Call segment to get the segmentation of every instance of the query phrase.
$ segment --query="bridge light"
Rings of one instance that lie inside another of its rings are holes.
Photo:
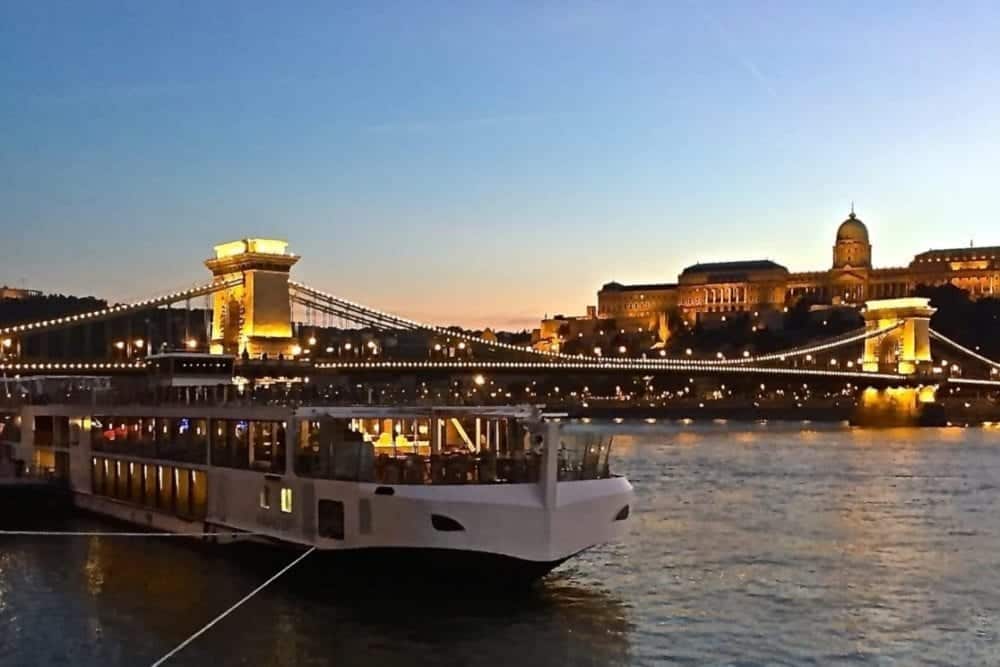
[[[13,340],[9,338],[5,338],[2,342],[2,346],[7,349],[11,348],[13,344]]]
[[[620,354],[624,354],[628,351],[627,350],[626,346],[622,345],[623,346],[619,346],[618,351]]]
[[[463,350],[466,348],[466,343],[463,341],[462,341],[458,343],[458,349]]]
[[[297,356],[301,354],[302,350],[301,346],[296,344],[291,347],[291,355],[293,356]]]
[[[192,350],[196,348],[198,343],[196,339],[192,338],[188,338],[190,339],[187,339],[185,344],[188,349],[192,349]]]
[[[691,356],[693,353],[692,349],[690,348],[686,348],[685,353],[687,356]]]
[[[744,358],[748,358],[750,356],[750,352],[748,350],[744,350],[743,355]]]
[[[115,347],[119,350],[123,350],[125,346],[125,342],[120,340],[115,342]]]
[[[829,363],[830,363],[831,366],[836,366],[838,362],[837,361],[835,358],[831,358]]]
[[[145,343],[146,342],[142,339],[136,339],[134,342],[135,347],[140,349],[144,347]]]
[[[481,374],[476,374],[473,379],[474,383],[478,386],[482,386],[486,383],[485,377]]]
[[[601,356],[602,352],[602,348],[598,346],[593,349],[594,355],[599,356]]]
[[[348,342],[344,344],[344,349],[347,350],[351,350],[352,348],[352,344],[349,342]]]
[[[313,336],[311,336],[308,340],[308,342],[310,346],[314,346],[316,345],[317,339]]]

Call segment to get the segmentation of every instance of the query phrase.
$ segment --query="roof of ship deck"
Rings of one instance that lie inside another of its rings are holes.
[[[295,417],[312,418],[330,417],[337,418],[409,418],[437,416],[482,417],[526,419],[538,418],[541,412],[534,406],[525,404],[508,406],[346,406],[311,406],[298,408],[295,412]]]

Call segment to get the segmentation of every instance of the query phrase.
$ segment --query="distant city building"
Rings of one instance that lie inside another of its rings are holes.
[[[0,287],[0,300],[5,299],[25,299],[43,295],[41,291],[10,287],[4,285]]]
[[[754,313],[764,321],[775,322],[774,316],[805,297],[816,303],[838,305],[858,305],[868,300],[911,296],[918,286],[953,285],[968,292],[973,299],[1000,295],[1000,246],[927,250],[919,254],[906,267],[872,268],[872,249],[867,228],[853,211],[837,228],[830,269],[810,272],[792,272],[772,260],[759,260],[701,263],[686,267],[680,274],[676,283],[639,284],[605,283],[598,292],[596,312],[590,311],[586,317],[562,317],[544,321],[533,337],[537,347],[548,347],[560,337],[577,336],[594,328],[585,321],[615,319],[616,325],[627,330],[663,331],[672,311],[689,323],[719,321],[726,313],[743,312]]]

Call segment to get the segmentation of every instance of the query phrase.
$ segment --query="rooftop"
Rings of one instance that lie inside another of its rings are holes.
[[[677,283],[671,283],[634,284],[626,285],[616,282],[609,282],[602,286],[601,291],[617,291],[621,292],[644,291],[672,290],[677,288]]]
[[[937,249],[930,249],[916,255],[916,259],[932,257],[948,257],[958,259],[963,259],[992,258],[1000,256],[1000,246],[984,246],[982,247],[968,247]]]
[[[249,238],[221,244],[214,247],[217,259],[222,259],[228,257],[249,253],[280,255],[286,255],[288,243],[284,240],[255,238]]]
[[[776,270],[787,271],[787,268],[770,260],[743,260],[739,261],[699,263],[688,266],[683,270],[681,275],[692,273],[697,273],[708,272],[712,273],[719,272],[734,272],[760,270]]]

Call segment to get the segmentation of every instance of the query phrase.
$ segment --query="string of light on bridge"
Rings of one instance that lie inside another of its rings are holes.
[[[652,370],[648,365],[640,364],[624,365],[619,363],[583,362],[531,362],[497,361],[469,362],[465,361],[378,361],[374,362],[318,362],[313,365],[316,369],[339,370],[460,370],[464,371],[521,369],[526,370],[584,370],[597,369],[613,371],[623,370],[644,372]],[[850,379],[873,379],[899,381],[901,376],[897,374],[859,371],[834,371],[830,370],[770,367],[763,368],[744,365],[730,365],[724,366],[693,361],[686,366],[662,367],[658,370],[719,373],[750,374],[770,373],[776,375],[822,377]]]
[[[597,358],[582,354],[574,355],[536,349],[529,346],[521,346],[491,340],[406,318],[339,297],[296,281],[289,281],[293,298],[299,303],[308,307],[331,306],[331,312],[365,325],[371,325],[376,322],[391,323],[403,329],[419,329],[486,346],[540,356],[548,359],[569,362],[583,362],[602,366],[640,364],[648,367],[675,366],[686,368],[695,360],[683,357],[668,357],[664,356],[648,358],[620,357],[605,357]],[[835,339],[784,351],[759,355],[748,355],[731,359],[724,358],[696,360],[700,363],[714,366],[755,364],[770,361],[780,361],[824,352],[888,333],[901,326],[903,322],[897,322],[877,329],[852,332]],[[296,290],[327,302],[318,304],[296,296]]]
[[[242,279],[204,284],[188,289],[153,298],[127,304],[122,304],[103,309],[72,315],[65,316],[23,324],[0,328],[0,336],[24,333],[38,333],[52,327],[84,323],[108,317],[122,315],[134,311],[166,305],[227,289],[242,284]]]
[[[46,362],[28,363],[0,364],[0,371],[9,371],[14,372],[48,370],[138,370],[146,368],[146,363],[141,361],[133,362],[93,362],[82,362],[50,363]]]

